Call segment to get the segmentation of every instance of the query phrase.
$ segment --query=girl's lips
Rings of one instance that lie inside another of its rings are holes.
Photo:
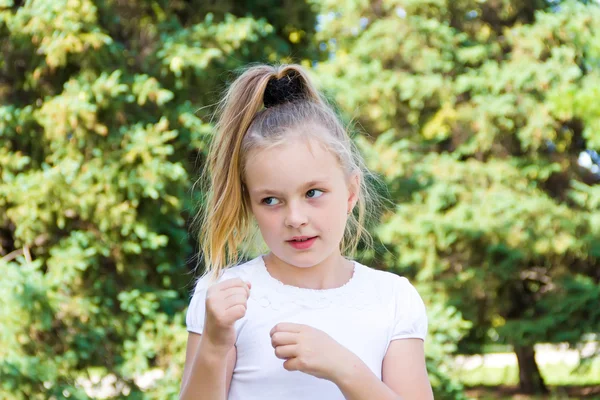
[[[290,245],[296,249],[301,250],[307,249],[310,248],[317,238],[317,236],[316,236],[304,241],[296,241],[292,240],[286,242],[290,244]]]

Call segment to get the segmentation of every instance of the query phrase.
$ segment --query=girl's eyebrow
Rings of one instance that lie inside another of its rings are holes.
[[[329,181],[325,178],[321,179],[312,180],[300,187],[304,190],[312,188],[318,186],[326,185]],[[265,188],[253,190],[252,193],[257,196],[272,195],[279,195],[284,194],[276,190]]]

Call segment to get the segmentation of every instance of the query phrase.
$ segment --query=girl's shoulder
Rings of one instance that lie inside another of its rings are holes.
[[[412,286],[409,280],[405,277],[389,271],[375,269],[359,263],[355,261],[356,267],[360,269],[360,273],[358,276],[362,277],[363,282],[365,282],[374,290],[381,290],[386,291],[391,290],[394,292],[406,290],[411,290],[407,288]]]
[[[242,262],[234,266],[229,267],[224,270],[218,281],[221,281],[233,278],[240,278],[244,280],[250,280],[253,276],[257,274],[258,270],[261,266],[261,258],[260,256],[253,259]]]
[[[394,326],[391,340],[406,338],[420,338],[424,340],[427,334],[427,328],[428,322],[427,315],[427,311],[423,300],[415,287],[407,278],[389,271],[383,271],[365,267],[365,274],[362,275],[369,278],[374,284],[370,285],[372,295],[378,297],[382,303],[392,307],[394,316]]]
[[[403,309],[407,312],[411,310],[417,313],[423,313],[424,307],[422,299],[416,288],[408,278],[389,271],[375,269],[360,264],[362,272],[359,276],[363,277],[360,287],[362,291],[366,291],[368,295],[378,299],[381,304],[393,304],[397,306],[397,309]]]
[[[239,278],[245,281],[252,281],[252,278],[256,273],[259,266],[259,257],[230,267],[225,268],[221,273],[219,277],[216,281],[213,280],[211,275],[209,274],[202,276],[198,279],[195,285],[194,293],[207,290],[212,284],[226,280],[235,278]]]

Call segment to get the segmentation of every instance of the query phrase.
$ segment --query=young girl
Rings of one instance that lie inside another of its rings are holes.
[[[298,65],[271,66],[259,65],[247,69],[230,87],[221,105],[217,133],[209,153],[208,168],[210,191],[202,226],[202,245],[208,272],[198,281],[187,314],[188,343],[180,398],[209,400],[240,399],[330,400],[345,399],[433,399],[425,365],[423,341],[427,330],[427,319],[423,302],[415,289],[406,279],[387,272],[372,269],[343,256],[354,250],[365,231],[363,224],[370,194],[365,179],[367,171],[344,128],[324,99],[315,89],[306,72]],[[238,252],[242,244],[247,243],[255,221],[270,252],[239,265]]]

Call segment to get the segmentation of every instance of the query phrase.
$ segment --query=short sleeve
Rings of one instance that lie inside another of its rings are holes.
[[[206,275],[197,281],[193,296],[192,296],[186,315],[186,321],[187,331],[195,333],[202,334],[203,330],[205,314],[205,303],[207,291],[210,284],[210,276]]]
[[[419,338],[424,340],[427,334],[428,324],[426,309],[421,297],[414,286],[405,277],[399,277],[395,286],[395,318],[390,341],[399,339],[414,338]]]

